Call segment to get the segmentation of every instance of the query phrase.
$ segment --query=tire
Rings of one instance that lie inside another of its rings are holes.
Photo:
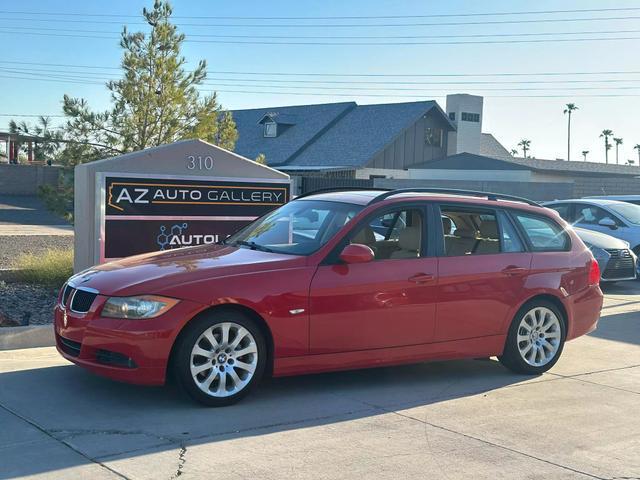
[[[508,369],[518,374],[537,375],[544,373],[555,365],[562,353],[566,337],[566,318],[553,303],[542,300],[532,300],[524,305],[516,314],[510,326],[505,345],[503,355],[498,357],[500,362]]]
[[[260,381],[264,373],[267,357],[267,350],[264,336],[258,326],[252,319],[240,312],[227,310],[212,313],[194,320],[179,338],[173,361],[174,374],[180,387],[193,399],[205,405],[217,407],[231,405],[246,396]]]

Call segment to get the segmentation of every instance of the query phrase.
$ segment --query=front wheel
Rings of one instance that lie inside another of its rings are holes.
[[[541,300],[535,300],[522,307],[516,315],[510,327],[503,354],[499,359],[504,366],[517,373],[524,374],[541,374],[552,368],[558,360],[562,352],[566,336],[566,323],[563,315],[552,303]]]
[[[214,313],[193,321],[179,341],[174,359],[174,368],[179,384],[194,400],[209,406],[224,406],[232,404],[244,397],[260,380],[265,368],[267,351],[264,337],[254,321],[239,312],[227,311]]]

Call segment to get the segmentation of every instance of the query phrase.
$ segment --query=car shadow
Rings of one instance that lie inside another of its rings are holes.
[[[174,387],[143,387],[119,383],[95,376],[75,366],[67,365],[10,372],[0,374],[0,404],[83,455],[66,455],[55,464],[55,469],[67,468],[90,460],[99,461],[135,457],[153,451],[173,450],[188,446],[329,424],[385,414],[395,410],[427,405],[447,400],[482,394],[497,389],[533,381],[548,381],[548,377],[525,377],[511,374],[496,361],[487,359],[430,363],[266,380],[249,396],[236,405],[218,409],[204,408],[187,399]],[[0,464],[0,478],[43,473],[52,470],[47,460],[35,462],[24,462],[4,474]],[[5,452],[10,453],[12,442],[20,442],[19,431],[15,435],[6,432]],[[0,434],[0,449],[4,448]]]
[[[597,329],[590,333],[589,336],[631,344],[640,345],[640,313],[633,311],[610,314],[607,313],[607,307],[605,307]],[[627,307],[637,302],[629,302],[618,306],[622,306]]]

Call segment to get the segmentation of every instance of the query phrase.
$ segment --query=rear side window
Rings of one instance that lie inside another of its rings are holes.
[[[559,214],[565,221],[570,222],[574,219],[571,218],[571,207],[572,205],[568,203],[563,203],[565,204],[559,204],[551,205],[548,207],[558,212]]]
[[[570,239],[566,232],[557,224],[550,219],[540,216],[518,213],[514,215],[524,231],[534,251],[566,251],[570,249]]]

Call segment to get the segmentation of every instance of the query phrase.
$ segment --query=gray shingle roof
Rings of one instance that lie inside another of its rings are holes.
[[[482,133],[480,143],[480,155],[498,159],[507,160],[511,160],[512,156],[509,152],[492,134],[488,133]]]
[[[284,164],[293,156],[320,135],[338,119],[348,111],[356,107],[355,102],[346,102],[342,103],[276,107],[231,111],[239,134],[235,148],[235,152],[253,160],[262,153],[266,156],[267,164],[272,166]],[[295,119],[295,125],[283,128],[279,127],[278,136],[274,138],[264,138],[263,133],[263,127],[257,123],[266,115],[276,113],[276,118],[281,115],[290,120]]]
[[[232,111],[239,133],[239,138],[234,151],[249,158],[254,158],[261,153],[265,154],[268,165],[300,167],[309,166],[347,166],[360,167],[365,165],[383,148],[404,130],[415,123],[420,117],[433,109],[437,110],[450,125],[448,118],[435,101],[366,105],[358,106],[355,102],[331,104],[309,105],[293,107],[273,107],[260,109]],[[276,138],[264,138],[262,128],[258,123],[266,113],[280,115],[295,119],[295,124],[284,128]]]
[[[530,158],[513,157],[510,161],[517,164],[527,166],[534,170],[545,171],[576,172],[595,175],[594,174],[635,175],[640,176],[640,168],[637,166],[608,164],[599,162],[590,162],[578,161],[550,160]]]

